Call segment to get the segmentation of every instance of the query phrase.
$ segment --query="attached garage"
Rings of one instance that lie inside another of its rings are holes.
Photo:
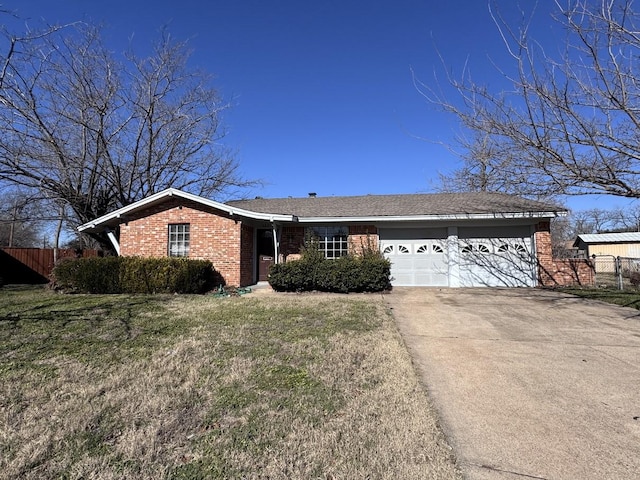
[[[404,228],[406,229],[379,229],[379,236],[380,248],[382,252],[391,262],[391,269],[392,283],[396,286],[448,286],[448,259],[446,241],[446,229]]]
[[[533,233],[530,226],[525,226],[459,228],[459,285],[465,287],[495,286],[512,287],[532,287],[537,285],[537,266],[533,246]]]
[[[510,226],[499,225],[490,227],[406,228],[379,228],[380,250],[391,262],[392,282],[394,286],[432,286],[436,287],[449,286],[472,287],[524,287],[537,285],[536,263],[533,247],[533,230],[530,225]]]

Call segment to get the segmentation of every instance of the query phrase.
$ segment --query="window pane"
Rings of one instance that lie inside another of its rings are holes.
[[[168,256],[176,256],[185,257],[189,255],[190,233],[190,224],[170,224],[168,231]]]
[[[322,252],[325,258],[332,259],[340,257],[348,253],[348,232],[346,227],[331,227],[320,226],[316,227],[311,227],[307,229],[307,238],[316,238],[318,249]]]

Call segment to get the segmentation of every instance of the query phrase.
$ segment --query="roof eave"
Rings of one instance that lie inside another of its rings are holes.
[[[202,197],[175,189],[170,188],[150,196],[91,221],[77,227],[78,232],[97,230],[117,224],[126,219],[126,214],[136,211],[139,211],[155,203],[174,196],[188,200],[223,211],[233,216],[238,216],[258,220],[273,222],[296,222],[296,217],[292,215],[261,213],[247,210],[230,206],[226,204],[206,199]]]
[[[403,215],[381,216],[362,216],[340,217],[299,217],[299,223],[352,223],[375,222],[411,222],[426,221],[471,220],[504,219],[533,218],[548,218],[563,217],[567,215],[567,211],[544,211],[542,212],[522,212],[500,213],[474,214],[457,214],[435,215]]]

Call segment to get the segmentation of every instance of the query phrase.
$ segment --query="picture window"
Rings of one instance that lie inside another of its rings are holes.
[[[348,232],[346,227],[333,227],[319,226],[317,227],[310,227],[309,232],[312,238],[317,241],[319,250],[323,253],[324,257],[328,259],[333,259],[348,255]]]

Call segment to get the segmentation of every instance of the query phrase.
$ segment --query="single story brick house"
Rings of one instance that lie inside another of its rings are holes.
[[[336,258],[367,246],[380,249],[391,262],[392,284],[397,287],[413,285],[448,287],[489,286],[534,286],[573,282],[581,276],[573,264],[567,280],[563,279],[565,267],[551,257],[550,219],[567,214],[565,210],[552,205],[510,195],[487,192],[319,197],[240,200],[221,203],[175,189],[167,189],[78,227],[79,232],[107,232],[118,255],[141,256],[182,256],[210,260],[229,285],[244,286],[267,280],[269,264],[297,258],[306,238],[314,237],[327,258]]]

